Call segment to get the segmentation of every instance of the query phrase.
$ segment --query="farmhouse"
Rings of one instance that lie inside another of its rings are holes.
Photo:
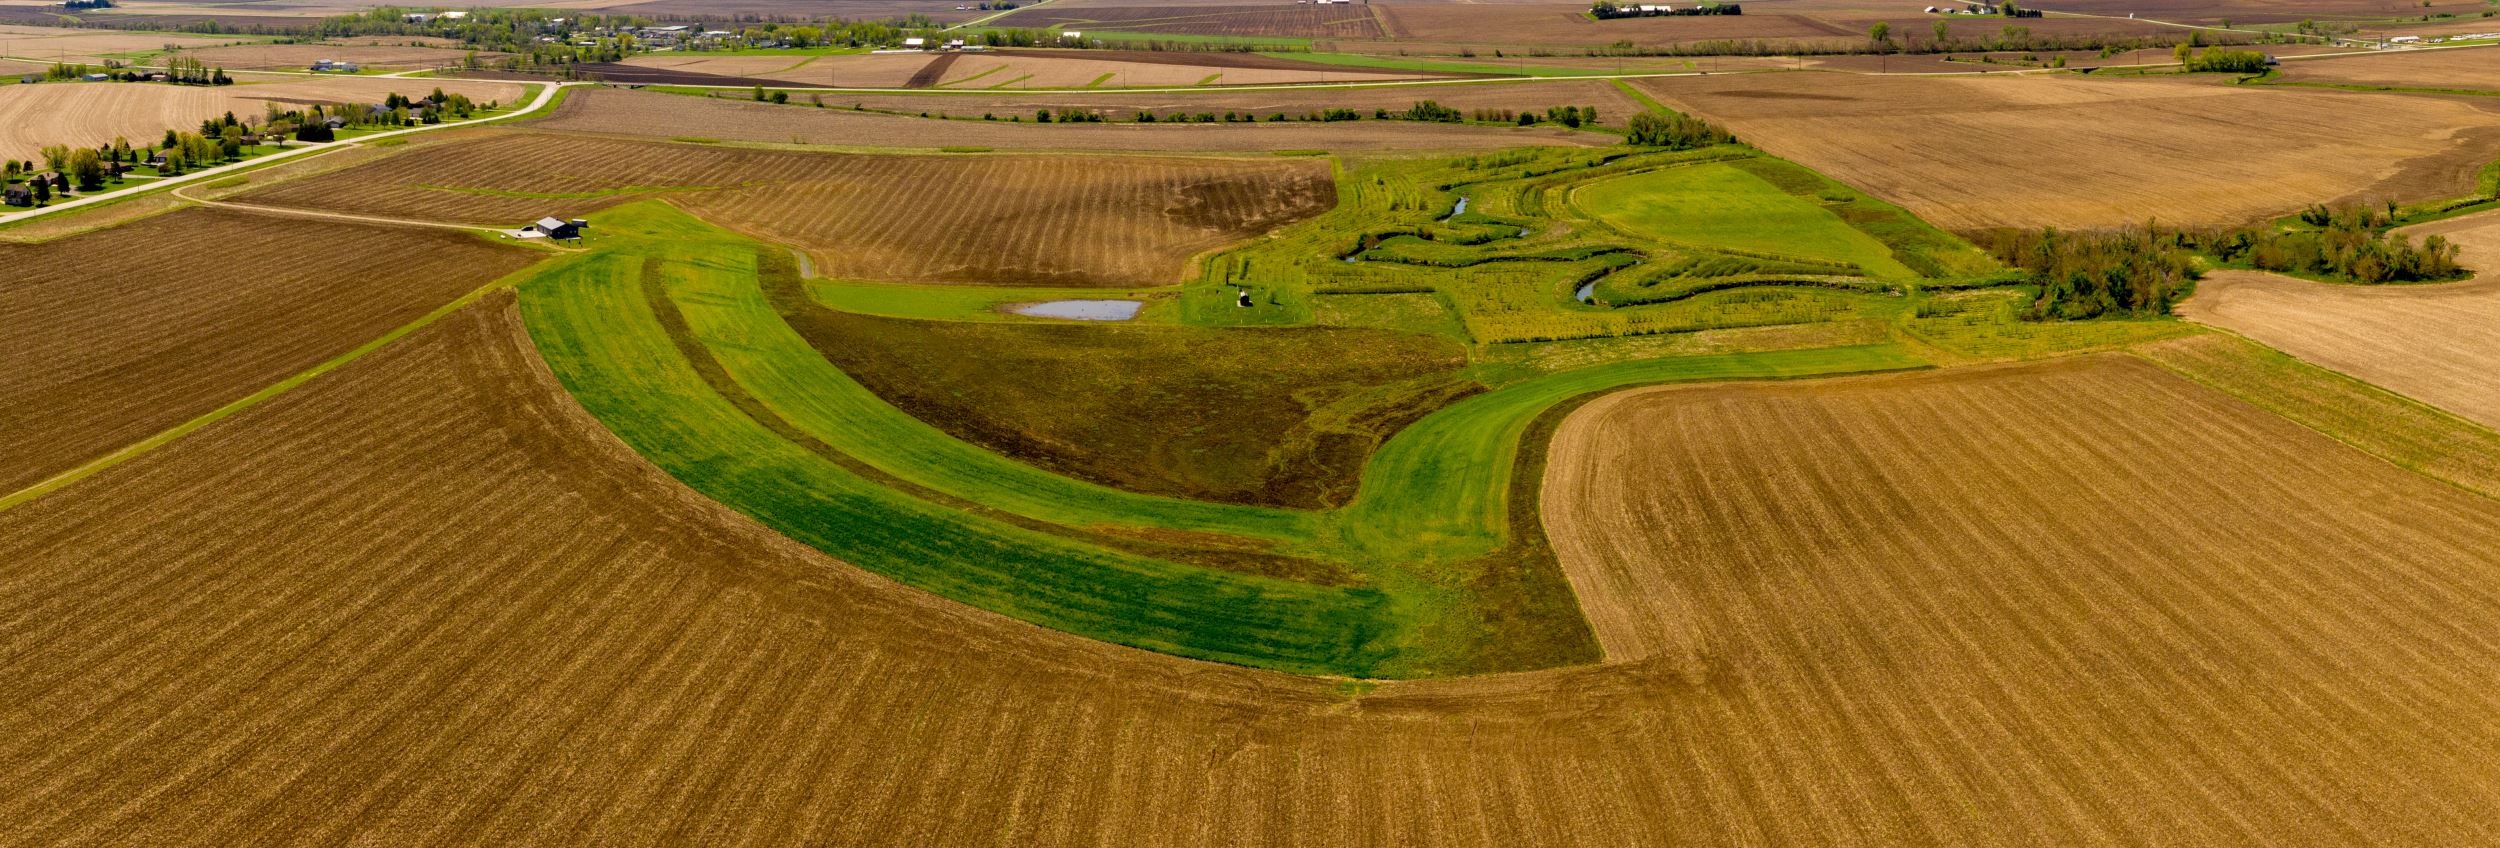
[[[566,220],[550,217],[539,219],[526,229],[541,237],[560,240],[570,240],[579,238],[579,230],[587,225],[587,221],[580,219]]]

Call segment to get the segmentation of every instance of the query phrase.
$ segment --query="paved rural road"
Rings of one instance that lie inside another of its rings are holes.
[[[383,132],[350,140],[289,149],[248,160],[210,168],[175,177],[165,178],[102,193],[86,195],[40,208],[0,214],[0,224],[12,223],[90,205],[104,203],[158,190],[192,183],[240,171],[257,169],[273,163],[339,149],[371,141],[432,131],[504,121],[536,113],[551,103],[562,88],[586,83],[574,82],[552,82],[548,83],[524,83],[543,86],[536,97],[523,108],[501,115]]]

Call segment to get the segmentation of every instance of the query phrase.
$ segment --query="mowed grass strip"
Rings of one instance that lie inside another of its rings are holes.
[[[532,336],[552,370],[583,405],[628,444],[687,485],[790,536],[874,572],[961,602],[1081,635],[1177,655],[1315,674],[1369,675],[1382,658],[1375,642],[1386,630],[1378,591],[1337,589],[1212,571],[1115,553],[951,510],[886,489],[774,434],[713,391],[678,350],[641,291],[646,257],[610,250],[553,265],[522,286],[521,306]],[[662,273],[678,278],[703,274],[700,246],[680,255],[654,254]]]
[[[1342,522],[1350,539],[1365,555],[1393,560],[1456,560],[1491,552],[1507,543],[1505,499],[1518,454],[1520,437],[1543,411],[1578,396],[1634,386],[1689,382],[1783,379],[1924,368],[1929,364],[1896,344],[1681,357],[1624,362],[1539,377],[1464,400],[1418,422],[1387,442],[1366,470],[1360,495],[1344,511]]]
[[[1604,221],[1639,234],[1705,248],[1731,248],[1754,253],[1850,263],[1871,276],[1898,279],[1920,276],[1893,257],[1893,251],[1879,240],[1850,226],[1838,215],[1808,200],[1791,194],[1752,173],[1726,164],[1712,163],[1654,170],[1605,179],[1579,188],[1572,198],[1582,209]]]

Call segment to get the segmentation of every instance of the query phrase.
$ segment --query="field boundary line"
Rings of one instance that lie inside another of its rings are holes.
[[[2238,393],[2142,351],[2143,345],[2133,345],[2120,350],[2127,355],[2147,362],[2183,380],[2243,403],[2408,473],[2431,479],[2481,498],[2500,501],[2500,491],[2487,491],[2423,468],[2410,465],[2350,439],[2270,406],[2253,397]],[[2294,355],[2228,329],[2210,325],[2200,325],[2215,333],[2281,356],[2302,367],[2314,370],[2368,394],[2377,395],[2464,428],[2486,432],[2496,432],[2491,428],[2434,405]]]
[[[93,459],[0,498],[0,512],[31,502],[124,462],[133,459],[311,381],[356,360],[456,312],[497,291],[514,286],[518,280],[547,264],[541,261],[459,297],[414,320],[393,329],[346,352],[173,427]]]

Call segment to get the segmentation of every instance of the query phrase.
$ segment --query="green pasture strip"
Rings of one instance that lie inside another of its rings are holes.
[[[994,90],[1001,89],[1032,78],[1036,74],[1024,74],[986,87],[982,90]]]
[[[536,275],[522,285],[522,312],[540,352],[569,391],[620,438],[687,485],[776,529],[860,567],[967,604],[1085,636],[1184,656],[1312,674],[1371,675],[1384,658],[1384,599],[1376,589],[1337,589],[1227,573],[1110,552],[912,498],[868,480],[775,434],[712,390],[672,341],[641,288],[647,270],[672,288],[701,286],[740,273],[695,233],[668,233],[664,226],[635,233],[649,239],[617,238],[601,251]],[[633,227],[612,213],[602,227]],[[671,235],[696,237],[673,245]]]
[[[1117,73],[1104,73],[1085,85],[1084,87],[1089,89],[1101,87],[1104,83],[1108,82],[1118,75]]]
[[[1700,248],[1727,247],[1749,252],[1848,263],[1879,279],[1906,279],[1920,276],[1894,258],[1890,246],[1852,227],[1833,212],[1729,164],[1713,163],[1636,173],[1593,182],[1575,191],[1574,200],[1586,213],[1629,231]]]
[[[1087,40],[1097,40],[1107,43],[1119,43],[1145,41],[1158,41],[1170,43],[1217,44],[1271,48],[1296,58],[1309,56],[1314,39],[1279,36],[1215,35],[1203,34],[1100,30],[1086,27],[1079,30],[1084,33]]]
[[[1628,97],[1655,114],[1668,115],[1678,114],[1676,110],[1672,109],[1624,79],[1610,79],[1611,84]]]
[[[219,408],[0,498],[0,511],[26,503],[153,450],[299,386],[354,361],[471,304],[494,291],[506,288],[534,273],[535,268],[521,271],[479,288],[355,348]]]
[[[1365,471],[1357,499],[1346,507],[1343,524],[1351,545],[1369,557],[1390,561],[1456,561],[1488,553],[1504,545],[1506,505],[1502,496],[1508,489],[1523,431],[1545,409],[1578,395],[1645,385],[1684,382],[1780,379],[1913,369],[1930,365],[1895,344],[1680,357],[1618,363],[1534,378],[1463,400],[1419,421],[1384,444]]]
[[[1059,288],[953,285],[922,285],[810,279],[805,283],[810,299],[823,306],[849,312],[890,317],[936,320],[1030,322],[1040,320],[1005,312],[1009,305],[1059,300],[1147,300],[1148,305],[1129,324],[1150,323],[1159,305],[1149,298],[1172,293],[1177,288],[1143,289]]]

